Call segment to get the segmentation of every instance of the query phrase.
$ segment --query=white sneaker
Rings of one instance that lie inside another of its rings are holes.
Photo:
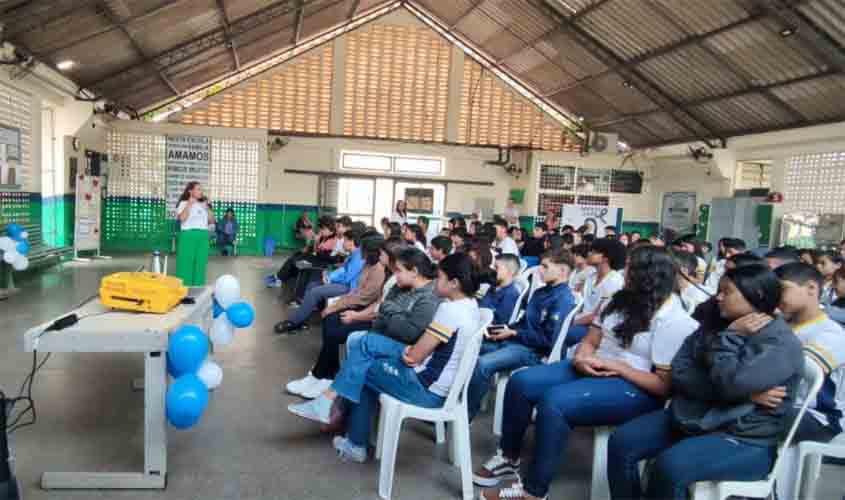
[[[292,394],[301,396],[303,391],[320,380],[313,376],[311,372],[309,372],[306,377],[296,380],[289,382],[286,386],[287,392]]]
[[[315,382],[311,385],[304,388],[299,394],[301,396],[306,399],[313,399],[317,397],[324,392],[330,388],[333,382],[333,379],[315,379]]]
[[[331,423],[331,410],[333,402],[324,396],[322,396],[306,402],[287,406],[288,410],[292,413],[303,418],[327,425]]]

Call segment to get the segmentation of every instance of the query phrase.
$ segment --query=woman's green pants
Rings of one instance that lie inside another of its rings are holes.
[[[184,285],[188,287],[197,287],[204,286],[206,282],[206,272],[209,249],[209,231],[201,229],[181,230],[178,235],[177,250],[176,276],[182,279]]]

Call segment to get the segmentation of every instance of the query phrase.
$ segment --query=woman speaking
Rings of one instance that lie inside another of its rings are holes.
[[[215,220],[210,203],[204,195],[199,182],[188,182],[175,211],[180,224],[177,247],[177,263],[176,276],[182,279],[184,285],[188,287],[200,287],[205,285],[209,246],[209,225],[215,224]]]

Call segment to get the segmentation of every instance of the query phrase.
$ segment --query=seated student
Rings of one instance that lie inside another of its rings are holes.
[[[704,283],[708,271],[706,262],[704,259],[701,243],[696,238],[695,234],[690,234],[676,240],[673,244],[673,249],[687,252],[695,255],[697,263],[696,270],[694,277],[696,283]],[[712,290],[716,290],[715,286]]]
[[[612,239],[617,239],[617,231],[615,226],[605,226],[604,231],[605,235],[604,237]]]
[[[509,323],[521,291],[514,284],[514,279],[520,268],[519,260],[511,254],[506,254],[497,257],[495,261],[496,285],[490,287],[487,292],[479,302],[479,307],[492,310],[494,314],[493,325],[505,325]]]
[[[821,273],[811,266],[801,263],[793,263],[782,266],[775,270],[783,288],[779,309],[803,345],[804,353],[819,364],[826,376],[821,390],[800,423],[794,439],[798,441],[807,440],[829,442],[843,431],[845,404],[840,395],[837,384],[842,382],[842,376],[845,372],[845,331],[821,309],[820,296],[823,279]],[[785,388],[780,387],[752,399],[763,408],[777,407],[783,399]],[[806,398],[801,393],[794,403],[799,404]]]
[[[672,401],[669,409],[661,409],[633,420],[616,429],[609,441],[607,469],[611,496],[614,500],[644,499],[687,500],[689,485],[699,481],[749,481],[763,479],[772,467],[779,438],[790,422],[791,407],[804,365],[800,343],[784,320],[773,318],[781,296],[781,285],[774,273],[764,265],[751,265],[726,272],[720,281],[719,306],[722,316],[731,323],[727,330],[712,331],[701,329],[687,339],[671,363],[671,373]],[[755,405],[752,400],[753,395],[784,385],[788,392],[783,401],[771,409]],[[653,458],[646,492],[642,491],[639,468],[640,460]]]
[[[447,256],[451,254],[452,250],[452,242],[450,238],[443,236],[437,236],[431,240],[428,254],[433,262],[438,263],[442,261]]]
[[[225,213],[223,219],[216,224],[216,237],[217,245],[220,246],[222,255],[227,256],[233,252],[233,246],[237,238],[237,234],[239,227],[238,221],[235,217],[235,213],[232,208],[228,208]]]
[[[508,235],[508,223],[504,219],[498,218],[494,221],[495,231],[495,239],[494,248],[498,255],[507,254],[512,254],[518,257],[521,255],[517,243]]]
[[[603,238],[595,241],[592,245],[588,254],[587,263],[595,268],[596,272],[586,280],[582,291],[583,299],[581,310],[575,318],[565,340],[565,345],[569,347],[578,343],[587,335],[589,326],[595,321],[602,309],[609,301],[615,293],[624,287],[625,279],[620,271],[625,268],[627,253],[626,247],[617,241]]]
[[[533,232],[533,237],[527,240],[521,252],[523,258],[528,258],[530,257],[539,258],[545,251],[544,245],[547,234],[547,226],[542,222],[535,224]]]
[[[494,375],[499,372],[538,364],[550,353],[562,323],[575,306],[575,300],[567,284],[573,265],[572,255],[567,251],[544,254],[540,267],[540,277],[546,285],[534,293],[521,320],[512,326],[504,326],[495,330],[491,329],[487,338],[484,342],[468,390],[467,402],[470,421],[478,413],[481,403],[489,388]],[[501,323],[497,321],[498,325],[506,325],[507,321]]]
[[[426,237],[421,227],[416,224],[411,224],[406,226],[402,234],[404,240],[410,245],[425,253],[427,242]]]
[[[335,248],[331,255],[334,258],[335,262],[342,261],[348,254],[345,249],[344,237],[346,233],[351,227],[353,222],[349,216],[342,216],[336,220],[335,225],[336,233],[338,237],[336,241]]]
[[[401,224],[394,222],[390,222],[388,225],[389,236],[385,236],[392,239],[397,238],[402,239],[402,234],[403,230]]]
[[[286,320],[277,323],[274,329],[276,333],[283,333],[294,334],[305,327],[306,322],[321,302],[330,298],[344,295],[357,286],[359,276],[365,263],[360,250],[361,241],[363,234],[351,229],[346,232],[344,239],[345,250],[349,255],[342,267],[331,272],[324,272],[320,280],[309,283],[302,303],[298,309]]]
[[[815,266],[817,258],[817,250],[809,248],[799,249],[799,258],[801,262],[811,265]]]
[[[845,326],[845,265],[834,273],[833,286],[836,292],[838,298],[830,305],[825,307],[825,311],[829,317],[841,325]]]
[[[505,480],[517,478],[525,435],[536,408],[535,449],[533,459],[521,476],[523,480],[499,489],[484,489],[479,497],[485,500],[511,500],[544,499],[566,453],[568,438],[573,427],[617,425],[661,408],[669,392],[669,366],[681,343],[699,326],[681,307],[673,292],[675,285],[674,263],[667,250],[654,247],[643,247],[632,251],[626,286],[615,295],[590,327],[590,332],[578,348],[575,359],[527,368],[514,374],[507,385],[500,451],[473,475],[476,484],[492,488]]]
[[[824,283],[821,292],[821,303],[826,306],[832,304],[837,298],[835,289],[833,285],[833,277],[836,271],[842,267],[843,259],[839,251],[828,250],[826,251],[817,252],[816,257],[815,266],[822,275],[824,279]]]
[[[673,256],[678,270],[677,283],[677,292],[684,310],[691,314],[695,311],[699,304],[705,302],[711,298],[711,294],[704,290],[702,285],[698,284],[695,280],[695,275],[698,264],[695,255],[688,252],[681,251],[673,252]],[[711,291],[712,295],[715,295],[715,291]]]
[[[330,257],[335,249],[337,238],[335,231],[335,222],[333,218],[328,216],[323,216],[318,219],[318,233],[315,240],[307,244],[302,251],[296,253],[287,259],[278,272],[265,277],[265,283],[268,288],[279,288],[286,282],[297,277],[299,270],[296,266],[297,262],[304,260],[315,267],[323,267],[331,264],[335,261]]]
[[[459,228],[452,231],[451,235],[452,245],[452,253],[462,252],[465,247],[466,243],[470,242],[470,237],[466,230],[467,229]]]
[[[389,239],[391,237],[390,230],[390,219],[387,217],[383,217],[380,222],[382,233],[385,239]]]
[[[426,246],[439,234],[430,226],[430,221],[428,217],[424,216],[417,216],[417,223],[420,227],[424,236],[425,236]]]
[[[437,294],[444,299],[423,335],[412,346],[377,334],[368,334],[355,343],[330,389],[314,400],[306,403],[289,406],[289,410],[296,415],[336,428],[345,428],[347,435],[334,437],[333,444],[341,459],[361,463],[366,462],[370,430],[380,393],[388,394],[406,403],[429,408],[441,408],[450,390],[466,347],[472,336],[476,334],[480,321],[479,307],[473,298],[478,286],[473,264],[465,253],[448,256],[439,266],[436,289]]]
[[[708,331],[714,331],[726,329],[729,323],[722,318],[719,311],[717,296],[715,295],[704,302],[698,305],[692,315],[693,319],[699,322],[700,327]],[[753,265],[766,265],[765,261],[749,253],[739,253],[725,260],[724,267],[725,271],[732,270]]]
[[[621,243],[626,246],[626,247],[630,245],[630,234],[628,233],[622,233],[618,238]]]
[[[765,257],[766,262],[770,269],[774,270],[783,265],[795,262],[799,262],[799,255],[792,250],[782,247],[774,249],[766,254]]]
[[[719,243],[719,255],[721,259],[717,260],[712,270],[708,272],[704,283],[705,287],[712,290],[717,290],[719,285],[720,280],[725,271],[725,267],[727,260],[735,255],[746,253],[746,245],[744,240],[736,238],[723,238]]]
[[[588,259],[590,250],[590,246],[585,244],[580,244],[573,247],[572,252],[574,260],[574,268],[570,275],[569,286],[573,293],[580,295],[583,291],[587,280],[596,273],[596,268],[588,264]]]
[[[521,227],[515,226],[511,226],[508,230],[508,234],[510,238],[514,241],[521,252],[526,242],[523,236],[523,231]]]
[[[630,234],[630,244],[632,244],[636,243],[640,240],[642,236],[640,232],[638,231],[632,231]]]

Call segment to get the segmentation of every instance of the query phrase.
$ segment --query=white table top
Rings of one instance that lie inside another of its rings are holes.
[[[103,305],[97,297],[82,306],[63,315],[28,330],[23,337],[23,349],[28,352],[35,350],[47,352],[147,352],[167,349],[169,332],[185,324],[192,323],[200,324],[211,308],[213,287],[207,287],[189,295],[195,298],[195,304],[180,305],[165,314],[137,313],[113,310]],[[76,313],[80,319],[75,325],[59,331],[44,332],[54,321],[71,313]]]

